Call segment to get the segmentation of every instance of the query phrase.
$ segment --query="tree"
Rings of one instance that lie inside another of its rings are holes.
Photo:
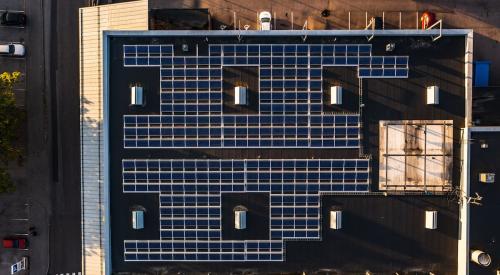
[[[8,165],[10,161],[20,160],[22,156],[22,151],[17,142],[24,117],[24,111],[17,107],[13,90],[14,85],[19,81],[20,76],[20,72],[5,72],[0,75],[0,193],[11,192],[15,190],[15,186],[7,170]]]

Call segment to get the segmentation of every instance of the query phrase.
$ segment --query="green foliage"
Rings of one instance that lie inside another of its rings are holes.
[[[15,186],[13,182],[10,177],[10,176],[7,172],[4,167],[0,167],[0,193],[4,193],[11,192],[15,191]]]
[[[5,72],[0,75],[0,193],[15,191],[15,187],[7,170],[8,161],[20,160],[22,153],[21,149],[16,145],[19,135],[21,125],[24,118],[24,112],[19,108],[16,105],[13,87],[20,77],[20,73],[18,72],[8,73],[10,72]]]

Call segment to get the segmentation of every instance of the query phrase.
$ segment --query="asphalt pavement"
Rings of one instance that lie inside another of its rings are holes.
[[[50,198],[51,180],[50,169],[51,147],[49,143],[50,137],[50,122],[48,118],[51,103],[47,101],[50,91],[46,84],[48,59],[50,56],[47,51],[48,43],[44,35],[47,31],[48,21],[47,0],[31,0],[26,2],[26,14],[28,18],[26,29],[27,34],[25,38],[27,51],[26,62],[26,93],[30,95],[26,97],[27,121],[27,149],[26,166],[28,177],[29,192],[26,196],[29,207],[31,224],[37,228],[38,235],[30,241],[30,274],[46,274],[48,270],[49,256],[49,245],[48,241],[50,227],[49,218],[51,214]]]
[[[52,200],[53,214],[51,218],[50,253],[50,274],[81,272],[81,233],[80,188],[80,149],[79,142],[80,138],[79,115],[80,104],[79,99],[79,64],[78,9],[87,5],[88,1],[78,0],[69,1],[59,0],[51,0],[51,9],[52,19],[49,39],[53,42],[50,48],[51,54],[51,77],[49,81],[53,93],[51,99],[52,108],[53,140],[53,150],[54,158],[51,164],[54,166]]]

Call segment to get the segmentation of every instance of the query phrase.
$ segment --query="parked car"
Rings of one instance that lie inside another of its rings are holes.
[[[27,240],[26,238],[18,237],[8,237],[3,239],[3,247],[5,248],[22,249],[26,249],[27,247]]]
[[[17,43],[9,43],[7,44],[0,44],[0,55],[16,56],[20,57],[25,55],[25,49],[24,45]]]
[[[26,24],[26,16],[24,13],[20,12],[12,12],[6,11],[1,14],[0,19],[0,23],[1,25],[10,26],[25,26]]]
[[[271,13],[267,11],[263,11],[259,13],[260,30],[271,30]]]

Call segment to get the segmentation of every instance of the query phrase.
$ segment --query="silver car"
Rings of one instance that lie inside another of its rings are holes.
[[[21,57],[25,55],[25,49],[24,45],[17,43],[9,43],[7,44],[0,44],[0,55],[14,56]]]

